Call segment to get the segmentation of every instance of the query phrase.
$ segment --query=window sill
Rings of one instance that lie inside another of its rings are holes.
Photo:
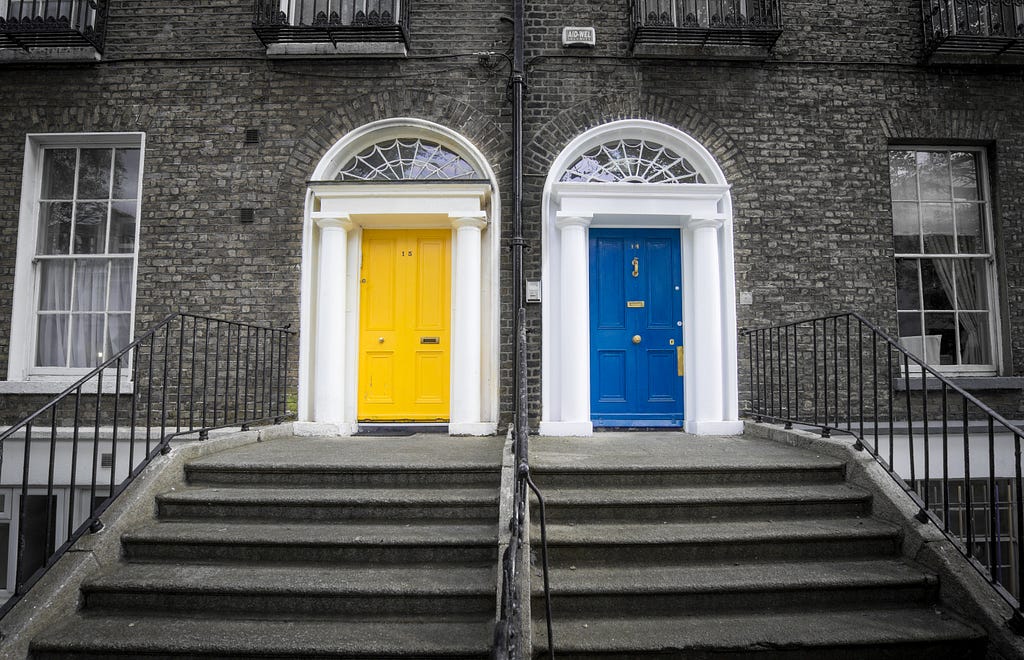
[[[0,64],[25,62],[26,63],[82,63],[97,62],[101,60],[101,54],[92,46],[80,46],[78,47],[37,47],[27,51],[19,49],[0,49]]]
[[[960,387],[968,391],[1011,390],[1024,390],[1024,377],[974,376],[950,376],[949,380]],[[897,391],[921,391],[924,379],[918,376],[912,376],[909,380],[909,389],[906,380],[900,378],[895,380],[893,388]],[[941,391],[943,385],[935,378],[931,377],[927,379],[927,391]]]
[[[10,381],[0,381],[0,395],[7,394],[30,395],[54,395],[59,394],[69,387],[77,379],[46,379],[42,380]],[[102,385],[102,394],[115,394],[117,390],[117,384],[113,378],[105,378]],[[120,394],[129,395],[133,393],[134,389],[132,381],[123,379],[120,384]],[[96,380],[85,383],[82,387],[82,394],[95,394],[97,390]]]
[[[273,59],[322,58],[347,58],[392,57],[403,58],[407,56],[407,49],[405,44],[400,42],[375,42],[339,42],[335,44],[327,43],[275,43],[267,46],[267,57]]]

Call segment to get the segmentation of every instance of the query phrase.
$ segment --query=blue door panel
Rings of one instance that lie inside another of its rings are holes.
[[[681,426],[683,421],[683,380],[678,374],[676,349],[682,344],[680,241],[678,230],[646,229],[591,229],[590,234],[591,382],[592,419],[597,426]]]

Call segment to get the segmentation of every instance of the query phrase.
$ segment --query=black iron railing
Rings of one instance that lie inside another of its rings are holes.
[[[49,47],[92,47],[102,54],[104,37],[107,2],[103,0],[9,0],[0,4],[0,48],[15,48],[29,51],[34,48]]]
[[[926,47],[931,52],[999,55],[1005,53],[1024,55],[1024,0],[922,0],[922,9]]]
[[[79,537],[102,528],[101,517],[110,505],[157,455],[169,452],[171,440],[187,434],[197,434],[203,440],[212,429],[281,421],[290,415],[286,400],[289,385],[287,371],[295,333],[285,328],[272,328],[180,313],[170,315],[29,416],[0,433],[0,473],[21,475],[12,483],[5,483],[16,506],[8,532],[17,531],[16,563],[4,572],[13,583],[12,596],[0,606],[2,617]]]
[[[824,437],[836,432],[854,436],[857,449],[868,451],[919,507],[918,520],[934,522],[1014,609],[1014,625],[1021,623],[1020,603],[1024,577],[1024,545],[1020,539],[1024,524],[1021,448],[1024,431],[960,387],[859,314],[846,312],[741,332],[741,347],[745,347],[749,373],[747,414],[759,420],[818,428]]]
[[[255,0],[253,28],[264,45],[276,43],[397,42],[407,43],[408,23],[408,0]]]
[[[554,658],[552,618],[549,583],[546,534],[545,501],[530,474],[528,454],[529,442],[526,411],[526,391],[524,387],[517,395],[517,410],[521,410],[512,429],[515,472],[512,513],[509,521],[510,541],[502,556],[502,586],[500,616],[496,626],[492,656],[493,660],[512,660],[524,657],[523,634],[530,623],[522,620],[522,598],[530,598],[532,594],[522,594],[520,588],[522,570],[527,570],[530,559],[523,551],[526,509],[529,504],[527,487],[533,492],[538,501],[538,518],[541,534],[541,562],[543,571],[547,641],[550,657]],[[525,310],[520,308],[517,320],[517,361],[525,377],[526,355],[526,331]]]
[[[631,0],[632,43],[668,44],[690,46],[753,46],[770,49],[781,34],[781,0]]]

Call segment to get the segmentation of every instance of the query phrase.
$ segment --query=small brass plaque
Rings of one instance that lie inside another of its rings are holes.
[[[645,301],[639,300],[641,301],[626,301],[627,308],[645,308]]]

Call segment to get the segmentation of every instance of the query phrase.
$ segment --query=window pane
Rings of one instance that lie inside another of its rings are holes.
[[[71,236],[72,202],[41,202],[40,207],[40,228],[37,249],[37,254],[49,255],[58,254],[67,254],[70,248]]]
[[[924,297],[924,309],[929,310],[954,310],[954,296],[956,261],[952,259],[921,259],[922,288]]]
[[[105,346],[105,359],[112,356],[123,348],[129,343],[130,331],[130,314],[112,314],[108,316],[107,327],[107,336]]]
[[[133,280],[134,261],[127,259],[112,259],[111,265],[110,292],[109,296],[108,311],[130,311],[134,279]]]
[[[77,260],[76,264],[74,306],[72,311],[97,311],[102,313],[106,308],[108,260]]]
[[[909,151],[895,151],[890,153],[890,172],[891,192],[893,200],[917,200],[917,188],[915,152]]]
[[[981,220],[982,208],[980,204],[966,203],[955,204],[956,224],[959,251],[965,253],[987,253],[987,244]]]
[[[898,312],[899,334],[900,337],[909,337],[920,336],[922,327],[921,314],[918,312]]]
[[[922,249],[920,243],[919,208],[918,204],[913,202],[894,202],[892,206],[893,212],[894,248],[896,253],[920,253]]]
[[[133,253],[135,248],[136,218],[136,201],[114,202],[112,204],[109,253]]]
[[[25,503],[25,516],[23,520],[24,529],[22,530],[24,539],[21,570],[19,576],[20,580],[26,580],[37,570],[43,566],[46,560],[55,548],[55,533],[57,521],[56,508],[57,500],[56,496],[36,495],[27,495]]]
[[[76,153],[76,149],[53,149],[44,151],[43,178],[41,192],[41,199],[58,200],[72,200],[74,192],[74,180]]]
[[[939,254],[952,254],[956,252],[954,236],[952,205],[948,204],[921,204],[921,213],[924,248],[926,253]]]
[[[962,313],[957,316],[960,324],[960,339],[961,343],[960,350],[963,364],[992,364],[990,345],[989,315],[985,313]]]
[[[104,314],[81,314],[74,316],[72,326],[71,353],[70,366],[78,368],[90,368],[98,365],[103,354],[103,336]]]
[[[926,200],[950,200],[949,159],[948,152],[917,152],[918,175],[920,179],[921,199]]]
[[[69,311],[71,306],[72,272],[73,266],[71,260],[53,260],[40,263],[40,285],[39,310]]]
[[[921,309],[919,290],[918,259],[896,259],[897,292],[898,310],[917,310]]]
[[[935,363],[930,349],[934,342],[938,335],[940,357],[939,364],[957,364],[957,351],[955,331],[955,315],[951,313],[933,313],[925,312],[925,343],[929,350],[929,363]]]
[[[972,152],[953,152],[951,156],[951,169],[953,189],[953,194],[956,199],[981,200],[977,176],[976,154]]]
[[[42,367],[66,367],[69,315],[65,314],[54,315],[50,314],[40,314],[38,318],[38,329],[36,355],[36,365]]]
[[[103,254],[106,241],[106,230],[108,207],[108,202],[88,202],[77,204],[75,226],[74,253],[79,254]]]
[[[988,291],[988,268],[984,259],[960,259],[956,268],[958,309],[969,311],[985,311],[989,310]]]
[[[10,539],[10,522],[0,523],[0,589],[8,589],[9,574],[8,563]]]
[[[115,155],[115,163],[113,189],[113,198],[118,199],[136,199],[138,190],[138,174],[140,149],[117,149]]]
[[[108,199],[110,192],[110,182],[112,149],[82,149],[80,153],[78,188],[78,199]]]

